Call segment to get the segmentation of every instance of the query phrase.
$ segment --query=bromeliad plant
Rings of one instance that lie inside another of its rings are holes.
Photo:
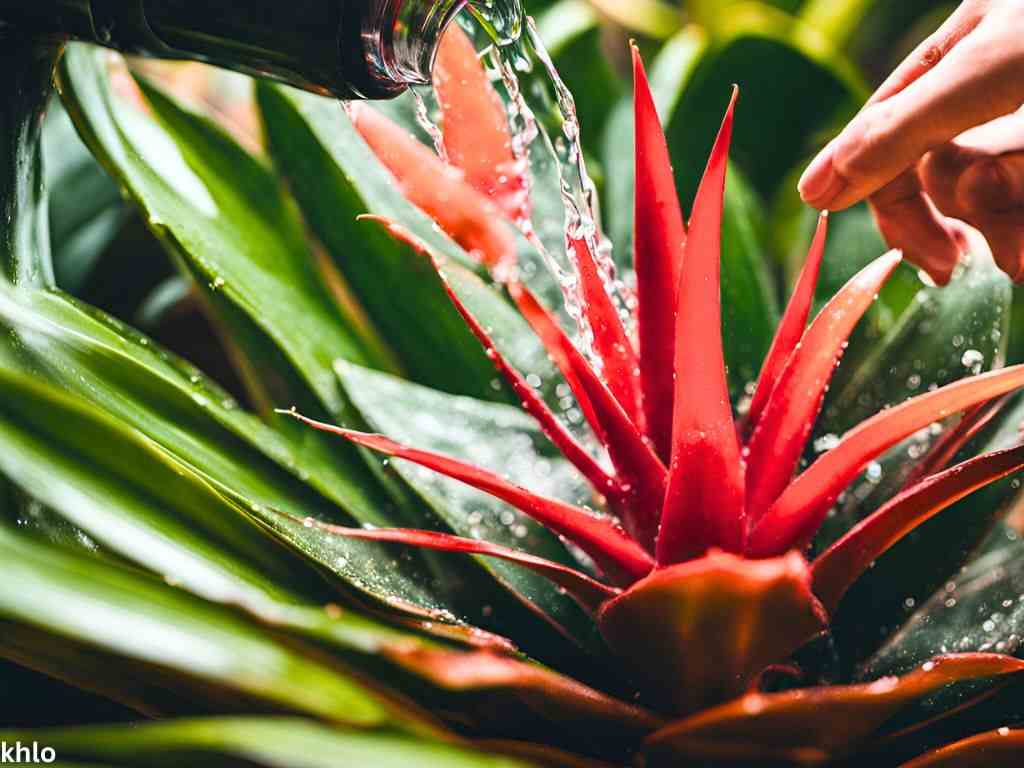
[[[817,759],[787,747],[789,735],[770,733],[773,724],[793,724],[797,712],[871,713],[846,724],[841,746],[848,749],[904,701],[954,681],[1011,675],[1024,669],[1015,657],[981,653],[943,655],[905,678],[868,685],[765,695],[756,692],[765,675],[824,632],[845,594],[871,564],[916,528],[975,490],[1024,468],[1024,447],[984,455],[949,468],[948,463],[1002,396],[1024,385],[1024,367],[979,376],[915,397],[856,426],[811,467],[798,471],[822,401],[854,328],[902,259],[893,251],[863,268],[807,325],[826,240],[827,214],[822,214],[806,264],[771,345],[750,403],[738,420],[730,404],[721,336],[719,258],[727,159],[737,92],[733,95],[687,225],[682,216],[668,154],[639,53],[634,48],[636,144],[636,344],[608,289],[609,281],[586,239],[569,241],[597,365],[569,339],[557,320],[525,286],[511,281],[508,291],[560,370],[611,464],[610,472],[576,439],[507,358],[450,286],[446,293],[529,414],[569,461],[590,481],[603,514],[531,493],[491,471],[389,439],[293,415],[307,424],[388,456],[413,463],[473,486],[510,504],[578,547],[595,565],[599,577],[496,544],[423,530],[324,527],[340,536],[505,559],[541,573],[595,613],[603,638],[640,688],[642,699],[658,711],[684,717],[653,736],[653,744],[681,755],[749,755],[753,744],[733,742],[759,734],[779,758]],[[372,112],[361,113],[355,124],[395,173],[402,190],[487,263],[507,270],[512,248],[502,241],[494,207],[515,219],[524,205],[501,109],[466,43],[450,43],[440,60],[438,89],[445,121],[447,150],[456,170],[442,168],[396,127]],[[911,434],[962,411],[971,413],[896,496],[809,562],[804,555],[830,508],[865,467]],[[429,259],[429,249],[397,221],[378,219],[391,234]],[[471,135],[462,128],[466,115],[477,117]],[[823,741],[821,758],[841,744]],[[466,195],[470,205],[451,206]]]
[[[152,716],[193,715],[126,729],[117,726],[0,734],[0,738],[55,746],[62,760],[109,764],[410,765],[467,766],[898,763],[966,734],[990,731],[912,760],[910,766],[1011,764],[1023,741],[1019,725],[1021,547],[1010,531],[958,576],[967,554],[936,546],[944,585],[898,632],[862,608],[852,618],[885,635],[853,653],[844,644],[840,623],[859,582],[890,594],[927,596],[903,581],[871,579],[934,523],[948,521],[971,551],[997,509],[961,521],[956,502],[1024,468],[1018,408],[1004,398],[1024,386],[1022,366],[982,373],[898,402],[824,442],[829,450],[805,466],[806,446],[821,422],[853,421],[866,404],[840,399],[819,413],[847,342],[901,262],[894,252],[868,263],[810,319],[827,252],[824,216],[748,401],[736,410],[730,400],[721,322],[726,182],[734,93],[686,224],[664,136],[640,57],[635,51],[635,309],[628,321],[606,287],[611,277],[584,238],[570,243],[592,348],[584,352],[516,270],[519,244],[509,223],[535,208],[507,133],[504,107],[466,39],[454,34],[442,49],[436,80],[448,164],[374,107],[356,107],[347,118],[331,103],[266,84],[256,86],[267,146],[281,176],[144,81],[147,115],[104,56],[72,45],[58,68],[63,100],[88,146],[141,209],[212,318],[245,384],[253,414],[184,362],[53,286],[34,143],[53,52],[23,43],[0,55],[15,82],[3,125],[2,203],[12,223],[0,241],[6,272],[0,291],[0,510],[18,523],[0,528],[0,655]],[[858,359],[857,384],[872,370],[923,381],[910,348],[906,372],[885,355]],[[556,399],[582,412],[590,432],[567,425],[548,403]],[[980,257],[944,296],[987,296],[971,279]],[[429,440],[428,451],[371,433],[370,427]],[[299,209],[335,262],[305,244]],[[974,454],[995,425],[1008,449]],[[982,366],[960,337],[954,362]],[[973,341],[997,350],[1001,324]],[[903,343],[915,329],[909,321],[887,338]],[[997,506],[1010,487],[978,503]],[[903,571],[931,570],[917,559]]]
[[[631,337],[592,248],[583,237],[568,242],[580,280],[581,303],[593,340],[594,365],[529,289],[513,280],[507,289],[562,372],[611,465],[610,471],[575,438],[520,372],[506,360],[483,326],[447,284],[447,295],[529,414],[591,485],[604,514],[537,495],[492,471],[389,439],[291,414],[310,425],[371,450],[436,471],[507,502],[579,548],[595,564],[597,576],[494,543],[423,530],[323,528],[341,536],[504,559],[536,571],[563,588],[596,616],[604,641],[640,688],[642,701],[679,719],[651,737],[655,748],[691,756],[766,756],[815,761],[832,749],[853,747],[903,702],[956,681],[1012,675],[1024,670],[1024,662],[998,654],[951,654],[936,658],[906,677],[857,688],[841,686],[767,695],[756,692],[767,672],[789,663],[794,652],[824,634],[844,595],[874,561],[928,520],[974,491],[1024,468],[1024,447],[989,453],[949,467],[948,463],[1001,398],[1024,385],[1024,367],[1017,366],[936,389],[882,412],[856,426],[808,468],[800,471],[801,458],[850,335],[902,258],[897,251],[880,257],[858,273],[808,322],[826,242],[828,214],[822,214],[811,250],[743,415],[735,417],[729,395],[721,335],[719,256],[727,162],[738,90],[734,92],[687,223],[683,220],[663,134],[639,53],[634,47],[636,150],[636,344]],[[364,112],[355,124],[393,170],[404,190],[454,236],[490,230],[485,210],[497,203],[513,219],[524,202],[499,190],[501,184],[519,191],[499,100],[496,109],[470,46],[457,59],[450,42],[440,64],[440,96],[451,157],[469,173],[448,171],[448,186],[436,184],[446,173],[396,126]],[[867,466],[903,440],[954,413],[971,412],[897,494],[809,562],[804,555],[837,498]],[[871,713],[843,726],[842,744],[821,740],[821,754],[801,749],[802,734],[771,732],[774,725],[794,724],[797,712],[842,719],[858,708]],[[398,222],[380,219],[390,234],[430,259],[429,248]],[[476,252],[492,266],[509,258],[506,246],[486,237]],[[447,206],[474,185],[489,196],[451,211]],[[457,126],[460,112],[484,117],[469,137]]]

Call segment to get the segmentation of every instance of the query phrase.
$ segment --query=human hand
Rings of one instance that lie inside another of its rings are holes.
[[[998,265],[1016,281],[1024,280],[1024,113],[1013,114],[1024,104],[1024,0],[966,0],[936,33],[923,42],[889,77],[850,124],[816,157],[799,182],[800,194],[807,203],[821,209],[840,210],[868,197],[883,237],[942,285],[949,281],[964,244],[962,221],[978,229],[986,237]]]

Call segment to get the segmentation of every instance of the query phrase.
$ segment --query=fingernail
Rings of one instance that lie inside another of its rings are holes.
[[[846,185],[844,181],[835,170],[833,160],[832,145],[829,145],[820,153],[802,175],[798,185],[799,192],[803,200],[810,205],[820,209],[827,209],[830,205],[844,190]]]

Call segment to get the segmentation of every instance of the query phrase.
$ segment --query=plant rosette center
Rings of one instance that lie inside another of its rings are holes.
[[[602,606],[598,614],[601,631],[610,648],[627,664],[649,699],[661,709],[687,714],[735,697],[755,687],[764,670],[787,659],[795,651],[828,627],[826,611],[811,590],[811,570],[806,560],[796,551],[781,557],[754,561],[716,550],[699,559],[658,570]]]

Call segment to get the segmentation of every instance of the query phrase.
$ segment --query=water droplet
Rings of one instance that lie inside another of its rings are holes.
[[[971,369],[972,373],[979,374],[985,361],[985,357],[983,353],[974,349],[969,349],[962,354],[961,363],[965,368]]]
[[[830,433],[823,436],[814,441],[814,450],[818,453],[823,453],[831,450],[837,447],[840,443],[840,439],[838,435]]]

